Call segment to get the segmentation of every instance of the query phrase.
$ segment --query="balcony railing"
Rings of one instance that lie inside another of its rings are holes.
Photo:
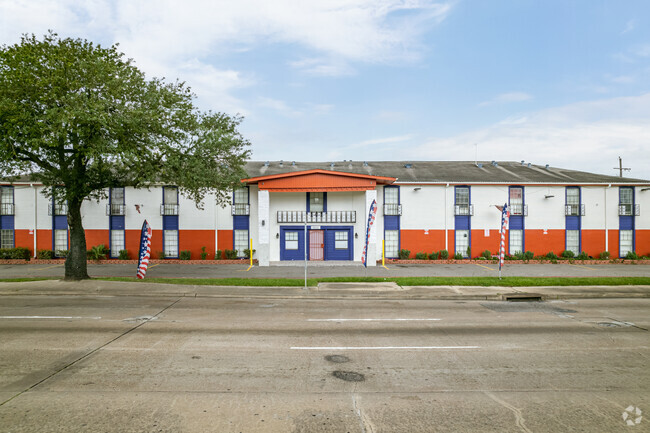
[[[569,205],[565,205],[565,216],[585,216],[585,205],[583,204],[567,204]]]
[[[62,203],[54,204],[50,203],[48,206],[48,215],[53,216],[51,215],[58,216],[63,215],[67,215],[68,209],[67,203]]]
[[[0,206],[0,215],[15,215],[15,208],[13,203],[1,203]]]
[[[385,204],[383,205],[384,215],[402,215],[402,205],[400,204]]]
[[[160,215],[165,216],[174,215],[178,215],[179,213],[179,205],[177,204],[161,204],[160,211]]]
[[[250,215],[250,205],[248,204],[234,203],[232,205],[232,214],[233,216],[240,215]]]
[[[305,223],[305,214],[307,219],[307,223],[356,223],[356,211],[339,211],[317,212],[291,211],[277,211],[277,217],[278,223]]]
[[[454,215],[459,216],[473,216],[474,214],[474,206],[470,204],[468,205],[455,205]]]
[[[528,205],[515,204],[511,204],[510,207],[510,215],[513,215],[528,216]]]
[[[638,204],[619,204],[619,216],[640,216],[640,205]]]
[[[125,215],[125,208],[126,208],[124,204],[107,204],[106,207],[106,215],[109,216],[116,216]]]

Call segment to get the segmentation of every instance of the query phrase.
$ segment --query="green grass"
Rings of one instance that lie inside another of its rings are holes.
[[[457,286],[506,286],[523,287],[546,286],[592,286],[599,285],[608,286],[631,285],[650,285],[650,277],[504,277],[500,279],[496,277],[398,277],[392,278],[370,277],[333,277],[329,278],[311,278],[307,280],[307,286],[315,286],[320,282],[394,282],[401,286],[446,286],[450,285]],[[280,286],[300,287],[304,286],[304,279],[272,279],[238,278],[208,279],[174,278],[148,278],[142,280],[126,277],[107,277],[100,280],[175,284],[194,285],[261,286],[275,287]]]
[[[0,279],[0,282],[26,282],[35,281],[54,280],[58,280],[61,278],[57,277],[23,277],[19,278],[10,278]]]

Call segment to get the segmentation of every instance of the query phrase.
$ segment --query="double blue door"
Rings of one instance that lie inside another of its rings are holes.
[[[308,225],[307,243],[305,246],[305,233],[304,226],[288,226],[280,228],[280,258],[282,261],[299,260],[305,260],[305,247],[307,250],[307,259],[310,260],[309,247],[309,232],[312,230],[321,230],[324,232],[323,241],[323,260],[353,260],[353,227],[349,226],[326,227],[312,228]]]

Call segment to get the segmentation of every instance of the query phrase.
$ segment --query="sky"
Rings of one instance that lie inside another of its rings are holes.
[[[88,39],[105,46],[119,43],[120,50],[149,76],[186,82],[196,94],[199,108],[245,116],[240,131],[251,141],[252,159],[296,161],[387,160],[519,161],[618,176],[618,156],[629,169],[624,176],[650,179],[650,3],[646,0],[314,0],[87,0],[0,0],[0,45],[18,44],[22,33],[44,35],[50,28],[61,36]]]

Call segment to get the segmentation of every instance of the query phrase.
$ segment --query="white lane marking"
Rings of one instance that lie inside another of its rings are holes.
[[[375,347],[291,347],[290,350],[430,350],[463,349],[479,349],[481,346],[377,346]]]
[[[0,319],[89,319],[98,320],[102,317],[92,317],[70,316],[0,316]]]
[[[334,322],[357,321],[440,321],[440,318],[403,318],[386,319],[382,318],[380,319],[374,318],[364,318],[348,319],[342,318],[338,319],[332,318],[326,319],[307,319],[307,321],[312,322]]]

